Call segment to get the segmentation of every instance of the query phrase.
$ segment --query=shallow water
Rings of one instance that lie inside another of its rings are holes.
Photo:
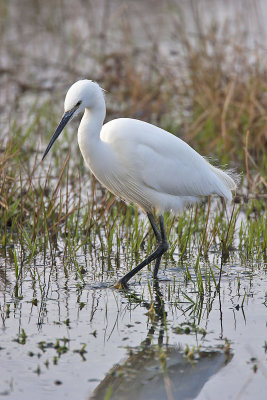
[[[266,352],[266,296],[267,278],[262,266],[257,264],[244,266],[233,263],[225,266],[220,292],[206,293],[203,298],[199,297],[194,282],[186,283],[181,269],[171,264],[160,270],[159,285],[151,289],[152,299],[150,294],[148,281],[152,287],[151,273],[145,269],[132,286],[129,293],[113,290],[112,284],[117,278],[107,273],[107,282],[92,281],[91,273],[94,268],[101,268],[96,261],[87,261],[85,256],[80,255],[78,262],[90,271],[83,276],[86,283],[83,287],[74,273],[65,273],[59,257],[53,267],[36,263],[35,267],[25,268],[25,275],[14,297],[15,276],[10,267],[2,268],[2,284],[6,287],[1,292],[1,395],[7,395],[11,399],[25,399],[35,396],[43,400],[49,395],[58,398],[83,398],[89,398],[93,395],[100,399],[103,394],[111,389],[111,398],[167,398],[201,398],[235,399],[266,398],[262,389],[266,382],[267,361]],[[185,356],[186,345],[191,350],[195,346],[193,359]],[[33,280],[31,274],[38,271],[38,279]],[[238,291],[238,276],[241,276],[241,285]],[[153,301],[154,307],[152,313],[150,308]],[[196,301],[196,308],[191,300]]]
[[[23,263],[23,275],[17,287],[13,259],[0,248],[0,396],[9,399],[49,398],[66,399],[103,399],[106,393],[112,398],[135,399],[193,398],[202,399],[266,399],[267,363],[266,349],[267,331],[266,295],[267,291],[266,264],[253,262],[244,264],[237,251],[230,254],[230,259],[224,267],[220,291],[206,289],[204,297],[199,296],[194,269],[195,260],[189,259],[187,266],[193,281],[185,281],[185,264],[181,264],[178,252],[173,262],[163,262],[159,277],[159,286],[153,288],[151,272],[146,269],[133,281],[129,294],[115,290],[111,287],[134,263],[122,254],[120,268],[113,257],[98,256],[98,247],[91,254],[84,245],[76,255],[76,262],[85,268],[84,284],[77,275],[77,270],[70,261],[65,269],[63,262],[64,245],[59,239],[55,263],[41,253],[29,264]],[[52,132],[56,125],[55,114],[59,117],[62,111],[63,93],[72,81],[90,74],[89,78],[106,80],[99,67],[101,50],[107,55],[111,50],[121,55],[121,48],[127,44],[133,47],[142,68],[155,61],[159,71],[168,68],[170,79],[182,73],[174,61],[180,57],[174,20],[170,25],[170,12],[175,17],[169,2],[156,2],[137,2],[104,1],[98,9],[91,2],[89,13],[83,0],[74,11],[71,0],[57,3],[30,2],[26,5],[20,1],[9,2],[1,36],[1,83],[0,106],[4,116],[0,123],[2,139],[10,134],[10,123],[14,120],[24,124],[34,121],[34,140],[42,143],[43,150],[47,142],[47,132]],[[201,16],[209,21],[215,10],[219,21],[225,21],[224,17],[236,20],[235,12],[241,12],[247,19],[248,36],[242,36],[242,45],[266,41],[266,25],[258,23],[260,19],[239,2],[235,10],[231,9],[234,2],[217,2],[214,10],[203,1]],[[211,267],[215,274],[221,264],[219,253],[210,252],[207,260],[201,260],[204,281],[205,269]],[[266,1],[257,1],[264,21],[267,12]],[[69,169],[75,169],[81,161],[73,156]],[[195,25],[187,23],[190,38],[194,37]],[[107,15],[102,15],[107,4],[111,4]],[[114,103],[114,96],[110,93],[106,100]],[[43,115],[41,109],[46,102],[48,109]],[[157,59],[148,60],[151,55],[157,54]],[[19,257],[21,249],[17,246],[16,251]],[[189,22],[192,17],[185,11]],[[87,197],[86,188],[81,195]],[[36,104],[38,117],[35,122]]]

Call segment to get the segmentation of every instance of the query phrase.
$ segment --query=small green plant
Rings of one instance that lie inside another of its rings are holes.
[[[22,328],[20,333],[18,335],[16,339],[14,339],[14,341],[22,345],[25,345],[26,343],[27,336],[26,333],[23,328]]]

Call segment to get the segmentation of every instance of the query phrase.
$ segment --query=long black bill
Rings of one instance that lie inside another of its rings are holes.
[[[60,134],[63,130],[66,125],[69,121],[76,110],[76,108],[73,109],[73,110],[65,112],[56,130],[47,147],[43,156],[42,161],[43,161],[46,156],[54,143]]]

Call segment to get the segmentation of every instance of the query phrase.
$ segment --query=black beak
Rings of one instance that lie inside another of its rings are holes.
[[[65,112],[56,130],[47,147],[43,156],[42,161],[43,161],[46,156],[54,143],[69,121],[73,115],[76,110],[76,108],[72,109],[72,110]]]

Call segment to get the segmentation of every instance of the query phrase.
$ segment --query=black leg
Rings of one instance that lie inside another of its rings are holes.
[[[168,249],[168,242],[167,244],[166,234],[164,226],[164,219],[162,215],[159,217],[160,225],[160,235],[161,241],[162,243],[166,243]],[[154,279],[158,277],[157,276],[160,264],[161,258],[163,256],[161,256],[157,258],[153,273],[153,277]]]
[[[160,230],[159,230],[154,217],[152,213],[147,213],[147,215],[151,224],[152,227],[158,243],[162,242],[161,241],[161,235]]]
[[[160,226],[160,232],[157,226],[154,218],[152,214],[148,213],[148,217],[150,221],[159,245],[157,249],[143,261],[137,266],[123,277],[118,283],[115,287],[127,287],[127,282],[137,273],[144,267],[154,260],[157,259],[155,268],[153,276],[156,277],[158,270],[162,254],[168,250],[168,244],[166,239],[166,235],[164,227],[164,221],[163,216],[159,216]]]
[[[161,256],[157,258],[156,261],[153,273],[153,279],[156,279],[157,277],[158,272],[161,260],[161,257],[163,256]]]
[[[152,213],[147,213],[147,215],[151,224],[152,227],[158,243],[158,245],[160,244],[162,240],[162,236],[160,230],[159,230],[154,217]],[[156,278],[160,264],[161,258],[161,256],[159,256],[156,260],[156,262],[153,273],[153,278]]]

